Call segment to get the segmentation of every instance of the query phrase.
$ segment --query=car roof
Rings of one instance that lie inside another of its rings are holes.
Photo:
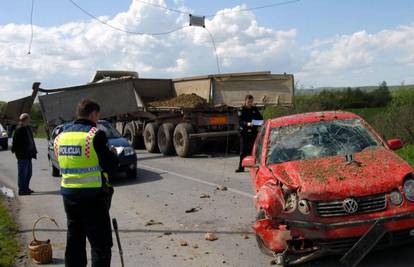
[[[342,120],[349,119],[362,119],[357,115],[351,112],[337,111],[325,111],[321,112],[314,112],[298,114],[280,117],[270,120],[270,127],[278,127],[290,125],[312,123],[322,121]]]

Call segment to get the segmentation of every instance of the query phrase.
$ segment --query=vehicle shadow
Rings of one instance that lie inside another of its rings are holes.
[[[152,182],[157,181],[163,179],[160,173],[154,172],[147,170],[139,168],[137,168],[137,178],[133,179],[132,178],[128,178],[125,174],[118,174],[114,176],[111,180],[111,184],[115,187],[119,187],[137,184]]]
[[[31,194],[31,196],[42,195],[61,195],[61,194],[60,190],[56,190],[54,191],[35,191],[35,192]]]

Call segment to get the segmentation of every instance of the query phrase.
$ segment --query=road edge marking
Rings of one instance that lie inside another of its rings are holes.
[[[138,167],[146,168],[160,172],[164,173],[163,174],[167,173],[178,177],[196,182],[204,184],[215,187],[219,187],[221,185],[211,182],[189,176],[166,170],[150,166],[143,164],[138,164]],[[229,187],[227,187],[227,190],[234,193],[250,198],[254,198],[253,194],[242,191]]]

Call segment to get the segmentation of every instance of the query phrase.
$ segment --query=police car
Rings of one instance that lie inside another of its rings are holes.
[[[108,145],[111,149],[113,147],[116,149],[117,153],[116,153],[119,161],[118,172],[125,172],[129,178],[137,178],[137,158],[136,153],[134,149],[126,139],[122,137],[120,133],[107,121],[103,120],[99,120],[97,123],[97,128],[105,133],[108,139]],[[57,135],[61,133],[63,129],[66,124],[62,124],[55,127],[52,132],[48,147],[48,156],[51,174],[52,176],[57,177],[61,176],[58,162],[55,155],[54,150],[54,141]]]
[[[2,149],[7,150],[8,148],[8,134],[5,128],[0,124],[0,147],[1,145]]]

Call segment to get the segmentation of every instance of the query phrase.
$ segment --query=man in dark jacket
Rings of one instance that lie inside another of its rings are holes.
[[[254,106],[254,99],[252,95],[246,95],[245,100],[245,105],[241,109],[238,114],[239,118],[240,140],[240,158],[239,165],[235,172],[244,172],[244,168],[242,166],[242,161],[244,157],[251,153],[258,130],[258,126],[253,122],[263,120],[263,118],[256,106]]]
[[[90,241],[93,267],[109,267],[111,260],[112,235],[109,212],[113,191],[108,179],[108,174],[112,173],[118,166],[118,160],[114,152],[108,148],[108,141],[104,132],[97,129],[96,124],[99,118],[100,107],[97,103],[84,98],[78,105],[77,110],[78,119],[74,122],[65,126],[62,133],[57,136],[54,141],[54,149],[58,159],[60,170],[62,174],[61,190],[68,226],[65,256],[65,267],[83,267],[87,265],[86,238]]]
[[[29,125],[30,121],[30,116],[26,113],[22,113],[19,118],[20,122],[14,133],[12,143],[12,147],[11,151],[15,154],[18,162],[18,195],[29,195],[34,192],[29,188],[30,181],[32,174],[32,158],[36,159],[37,149],[34,141],[32,129]]]

